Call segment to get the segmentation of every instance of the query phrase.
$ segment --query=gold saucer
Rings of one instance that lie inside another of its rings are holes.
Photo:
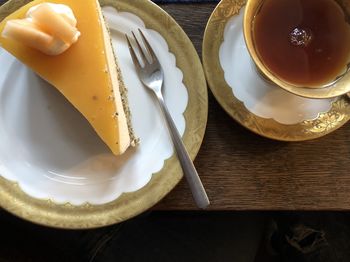
[[[300,141],[309,140],[321,137],[334,131],[344,125],[350,118],[350,100],[346,95],[336,98],[328,112],[321,112],[314,120],[306,120],[296,124],[290,125],[282,124],[274,120],[260,117],[250,112],[241,101],[235,97],[230,86],[225,82],[224,73],[219,60],[219,50],[224,38],[224,33],[225,27],[228,21],[239,13],[242,7],[246,4],[246,0],[222,0],[218,5],[212,14],[208,22],[205,32],[203,44],[203,61],[204,69],[210,89],[220,104],[229,115],[243,126],[260,135],[273,139],[284,141]]]

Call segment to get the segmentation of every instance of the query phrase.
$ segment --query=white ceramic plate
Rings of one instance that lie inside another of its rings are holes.
[[[164,96],[172,116],[180,133],[184,133],[186,126],[183,114],[188,102],[188,94],[186,88],[182,82],[183,74],[176,66],[175,56],[169,52],[168,44],[160,34],[150,29],[146,29],[142,19],[130,13],[118,12],[113,7],[104,7],[103,11],[111,30],[113,44],[119,59],[126,86],[129,90],[129,102],[132,113],[132,121],[136,135],[142,140],[138,148],[129,150],[121,157],[114,157],[86,121],[56,90],[5,51],[0,49],[0,61],[2,72],[0,76],[0,175],[9,180],[18,182],[23,191],[31,197],[42,199],[50,199],[58,203],[69,202],[74,205],[80,205],[86,202],[94,204],[102,204],[115,200],[123,193],[139,190],[149,182],[153,174],[162,169],[165,160],[173,154],[173,148],[160,111],[155,99],[141,84],[135,72],[124,37],[124,33],[130,34],[131,30],[142,29],[157,53],[165,73],[165,83]]]

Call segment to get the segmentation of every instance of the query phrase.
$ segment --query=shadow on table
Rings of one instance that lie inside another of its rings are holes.
[[[116,261],[120,262],[145,261],[201,261],[268,262],[281,261],[323,261],[327,262],[338,261],[350,261],[350,217],[348,213],[298,213],[286,212],[282,213],[232,212],[150,212],[121,224],[99,229],[73,231],[52,229],[30,224],[0,210],[0,262],[15,261],[33,261],[37,262],[46,261]]]

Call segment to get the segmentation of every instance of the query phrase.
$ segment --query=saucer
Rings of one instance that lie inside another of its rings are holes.
[[[346,123],[350,118],[350,100],[346,95],[330,99],[313,99],[301,97],[288,92],[267,82],[258,74],[254,64],[248,53],[243,34],[243,20],[245,0],[222,0],[216,8],[210,18],[206,28],[203,45],[203,65],[210,88],[217,100],[228,114],[246,128],[262,136],[283,141],[300,141],[313,139],[321,137],[334,131]]]

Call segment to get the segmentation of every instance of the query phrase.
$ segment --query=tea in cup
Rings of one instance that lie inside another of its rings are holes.
[[[247,46],[252,58],[260,72],[268,79],[277,85],[289,91],[303,96],[323,98],[320,94],[324,94],[324,98],[334,96],[345,94],[350,91],[350,73],[348,73],[350,64],[350,28],[348,11],[350,4],[350,0],[248,0],[244,18],[244,33]],[[321,91],[315,89],[326,89]]]

